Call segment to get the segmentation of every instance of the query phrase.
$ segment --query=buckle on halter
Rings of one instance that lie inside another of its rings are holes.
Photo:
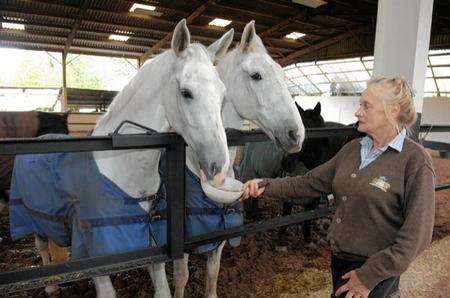
[[[156,221],[159,220],[163,219],[162,218],[162,213],[160,211],[156,210],[152,210],[149,212],[150,222]]]
[[[229,206],[226,206],[224,209],[224,214],[227,215],[233,213],[239,213],[242,211],[238,208],[233,207]]]

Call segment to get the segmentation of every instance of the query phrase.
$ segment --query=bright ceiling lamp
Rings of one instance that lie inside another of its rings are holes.
[[[133,12],[138,9],[141,10],[151,11],[155,11],[156,9],[156,7],[151,5],[140,4],[138,3],[134,3],[130,9],[130,10],[128,11]]]
[[[301,38],[306,35],[306,34],[298,32],[292,32],[288,34],[284,37],[286,38],[296,40]]]
[[[221,27],[225,27],[229,25],[232,21],[230,20],[223,19],[219,18],[215,18],[213,21],[209,22],[209,25]]]
[[[116,34],[111,34],[109,37],[110,40],[121,41],[125,42],[126,41],[130,38],[129,36]]]
[[[327,2],[322,0],[292,0],[292,2],[303,5],[308,7],[315,8],[316,8],[325,4],[327,4]]]
[[[127,36],[127,35],[129,36],[134,34],[133,32],[124,30],[115,30],[115,33],[119,35],[123,35]]]
[[[6,22],[2,22],[2,28],[6,29],[21,30],[25,30],[25,26],[24,24],[14,23]]]

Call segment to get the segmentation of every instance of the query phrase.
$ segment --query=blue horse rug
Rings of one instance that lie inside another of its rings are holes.
[[[10,213],[10,231],[13,239],[17,239],[30,234],[36,234],[42,237],[49,237],[57,244],[61,246],[71,246],[71,258],[76,259],[91,256],[97,256],[134,250],[149,247],[151,228],[149,215],[140,207],[139,202],[149,198],[132,198],[106,177],[100,174],[91,152],[81,152],[77,153],[58,153],[16,156],[11,186]],[[156,202],[161,197],[165,197],[165,190],[161,188],[156,197]]]
[[[242,202],[237,202],[232,205],[227,205],[214,202],[206,196],[201,187],[200,180],[196,175],[186,168],[185,175],[185,194],[186,210],[185,233],[186,237],[192,237],[207,233],[228,229],[234,227],[243,225]],[[167,243],[167,219],[166,214],[167,202],[164,196],[159,196],[154,206],[151,223],[153,235],[158,246],[163,245]],[[205,253],[214,250],[221,242],[202,245],[196,248],[193,253]],[[234,247],[239,246],[241,237],[236,237],[227,241]],[[160,167],[160,171],[164,172],[163,166],[165,163],[161,162]],[[163,160],[164,156],[163,154],[160,159]]]

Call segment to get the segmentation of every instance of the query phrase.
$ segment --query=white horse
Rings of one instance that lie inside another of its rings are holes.
[[[190,44],[190,35],[184,19],[175,28],[170,49],[144,65],[126,87],[116,96],[105,115],[100,119],[93,132],[93,136],[104,135],[112,132],[123,120],[131,120],[160,132],[168,132],[171,127],[183,137],[199,161],[199,167],[211,184],[218,185],[222,182],[229,165],[229,154],[220,112],[225,92],[225,87],[211,61],[205,47],[198,44]],[[160,156],[160,150],[124,150],[120,151],[95,151],[92,155],[100,173],[111,181],[130,197],[139,198],[152,196],[158,191],[161,181],[158,171],[158,164]],[[159,265],[149,266],[149,271],[154,281],[158,296],[170,296],[167,279],[159,274],[164,269]],[[108,277],[97,277],[95,281],[98,297],[115,297],[115,291]],[[55,242],[49,241],[48,243],[37,237],[36,243],[45,265],[50,263],[49,254],[55,250]],[[122,133],[142,132],[134,127],[124,126]],[[140,205],[148,212],[148,202]],[[20,186],[26,185],[27,181],[17,181],[23,184],[17,186],[20,192]],[[57,256],[51,256],[57,262],[62,260]],[[45,290],[56,290],[51,287]]]
[[[217,64],[216,67],[227,88],[222,110],[223,125],[228,128],[243,129],[244,120],[249,120],[256,124],[279,146],[288,152],[295,152],[300,150],[304,139],[305,131],[302,121],[285,82],[283,69],[268,54],[261,40],[255,33],[254,21],[247,24],[242,35],[240,45],[232,51],[226,54],[228,48],[233,38],[233,30],[229,31],[220,39],[208,47],[208,51]],[[208,254],[205,297],[217,297],[217,284],[222,250],[226,242],[224,241]],[[175,297],[183,297],[189,274],[188,269],[188,254],[185,254],[183,259],[174,261],[174,271]],[[189,170],[199,176],[200,165],[196,158],[195,152],[188,147],[186,160]],[[230,148],[230,164],[234,160],[237,148]],[[228,177],[235,178],[231,167],[227,173]],[[190,200],[188,195],[186,201]]]

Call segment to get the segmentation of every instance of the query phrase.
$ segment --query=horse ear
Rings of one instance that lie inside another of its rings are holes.
[[[300,105],[297,104],[299,103],[295,102],[295,106],[296,105],[298,110],[301,115],[302,113],[303,115],[304,111]]]
[[[234,34],[234,29],[232,28],[227,32],[218,40],[211,44],[207,49],[208,54],[212,62],[215,63],[225,55],[230,45],[233,40]]]
[[[314,109],[314,113],[317,115],[320,115],[321,111],[321,104],[322,103],[318,102],[315,107]]]
[[[247,24],[244,29],[241,39],[240,48],[241,48],[243,52],[245,52],[249,50],[250,46],[255,39],[256,35],[255,28],[255,23],[253,19],[252,21]]]
[[[186,24],[186,20],[182,19],[176,26],[174,30],[171,43],[171,47],[174,51],[177,56],[178,56],[189,46],[190,42],[190,34]]]

